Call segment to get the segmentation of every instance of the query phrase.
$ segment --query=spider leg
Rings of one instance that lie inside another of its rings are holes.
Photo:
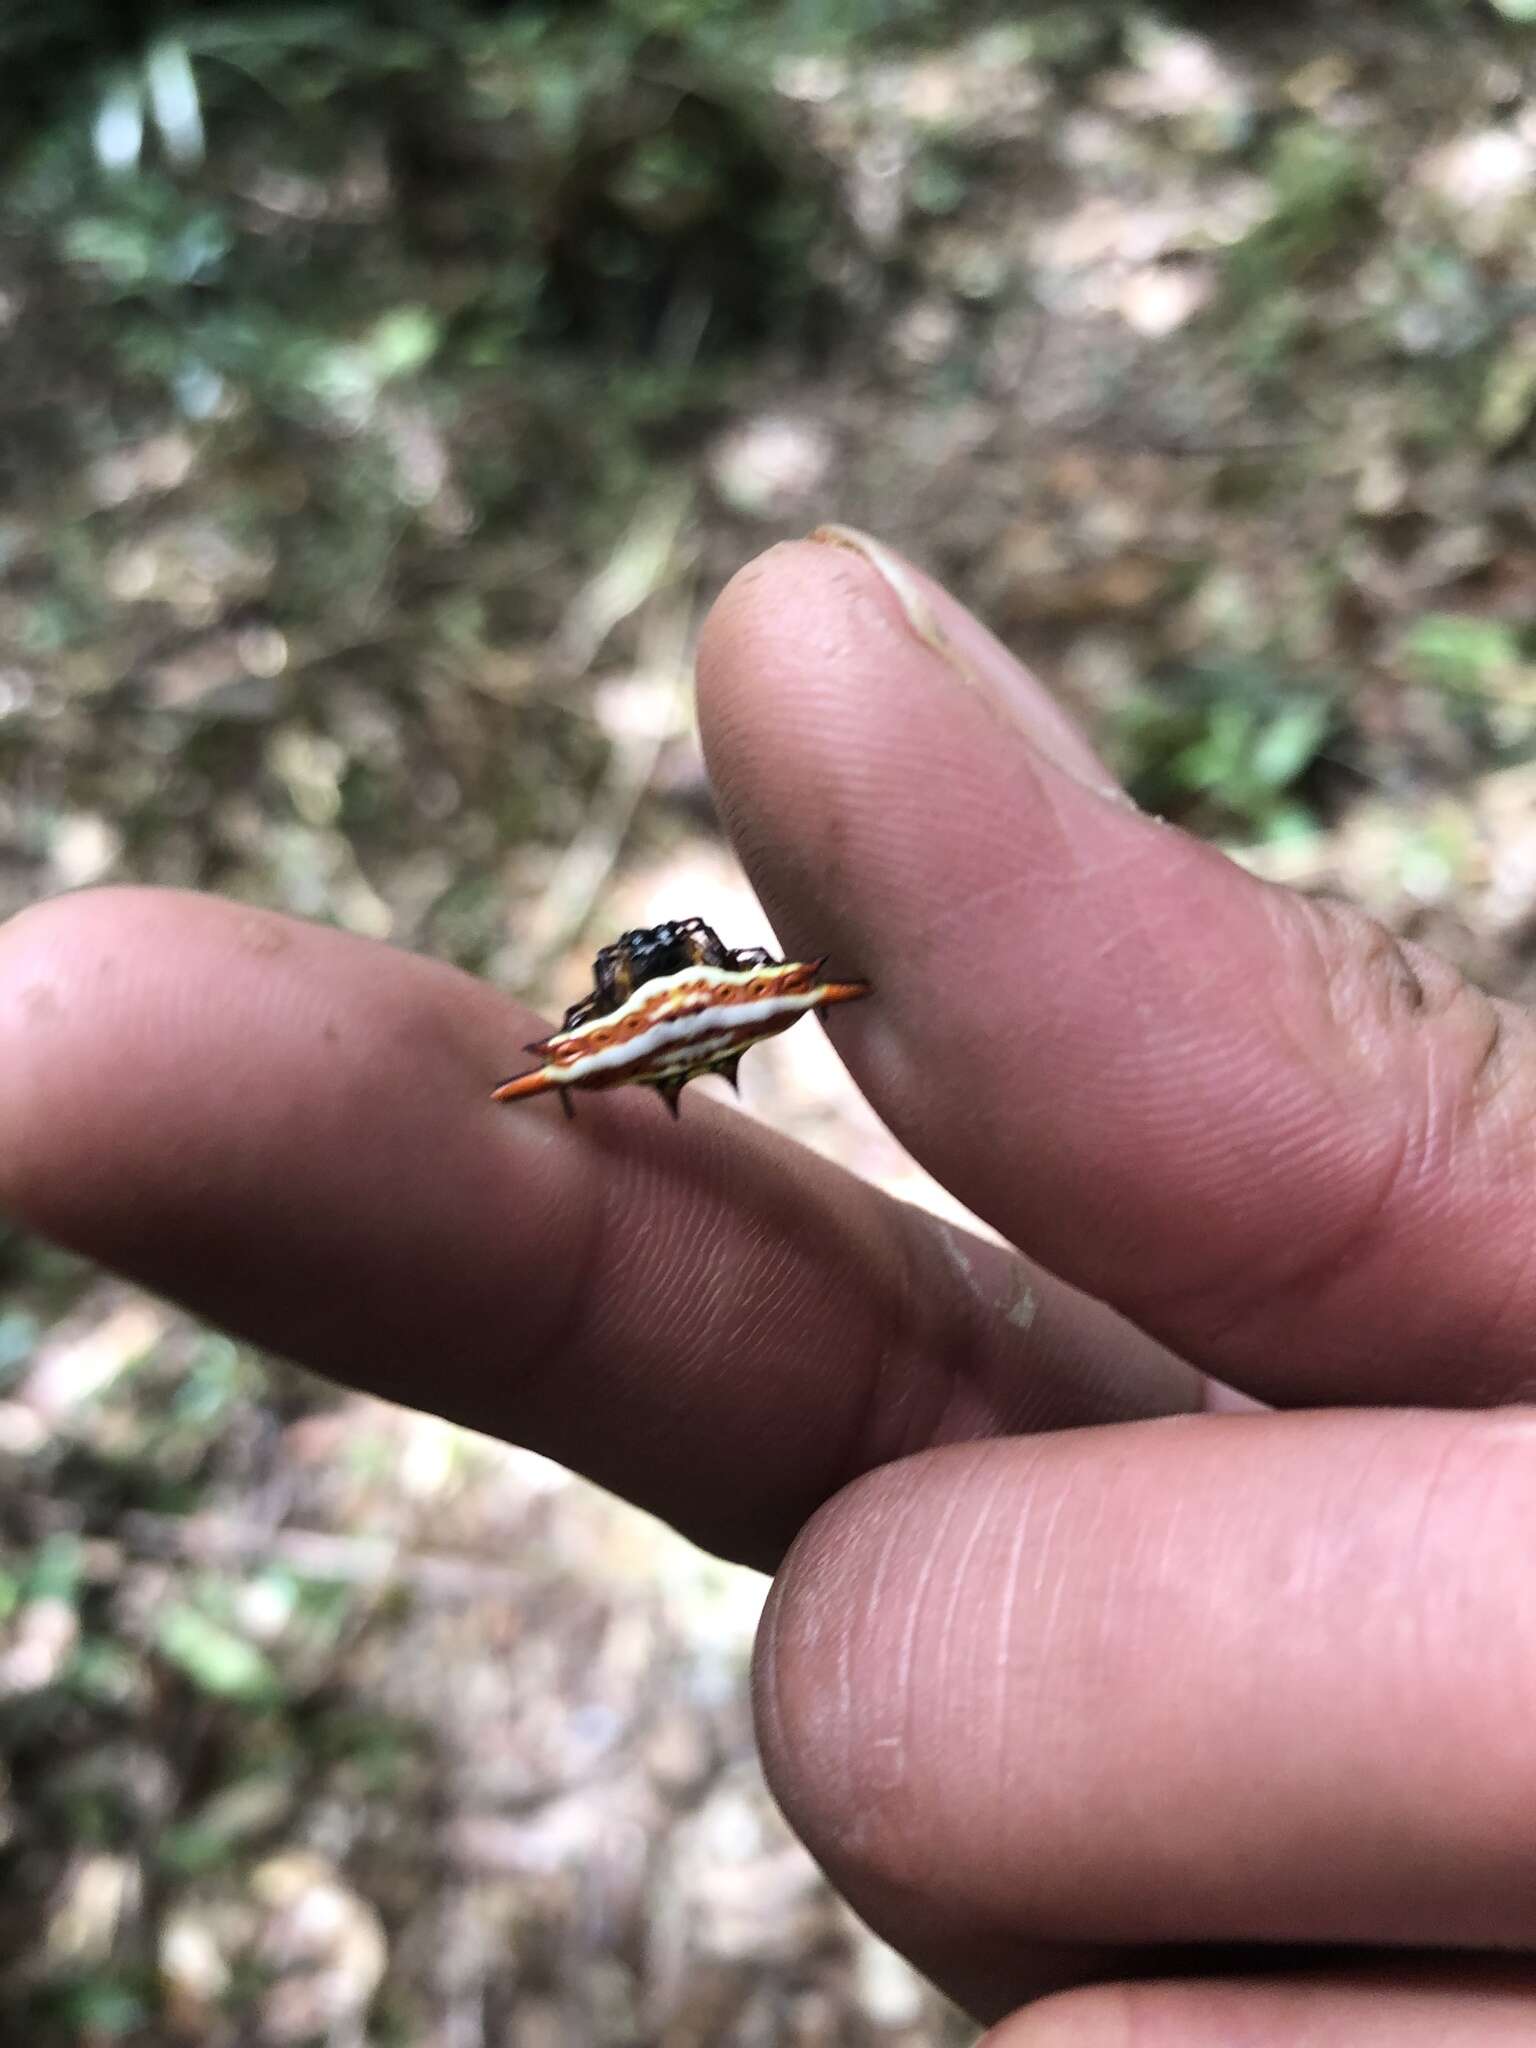
[[[676,930],[684,945],[690,964],[724,967],[730,966],[731,956],[714,931],[702,918],[695,917],[681,922]]]
[[[665,1103],[674,1121],[680,1118],[680,1096],[688,1076],[660,1081],[651,1084],[657,1093]]]

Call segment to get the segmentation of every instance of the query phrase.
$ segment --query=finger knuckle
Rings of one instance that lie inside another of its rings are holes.
[[[1348,1057],[1361,1057],[1373,1071],[1405,1064],[1421,1083],[1421,1095],[1433,1117],[1447,1113],[1458,1123],[1497,1105],[1508,1088],[1520,1089],[1529,1108],[1536,1093],[1529,1057],[1533,1049],[1530,1023],[1522,1011],[1479,988],[1448,960],[1421,944],[1402,937],[1351,905],[1325,898],[1296,899],[1302,929],[1315,958],[1316,982]]]
[[[1450,962],[1343,902],[1276,890],[1267,897],[1280,998],[1273,1014],[1318,1126],[1296,1142],[1316,1198],[1298,1214],[1296,1230],[1179,1293],[1174,1311],[1205,1357],[1243,1364],[1271,1353],[1277,1331],[1301,1324],[1315,1332],[1320,1308],[1343,1304],[1357,1358],[1369,1354],[1400,1375],[1416,1342],[1439,1351],[1452,1330],[1467,1359],[1464,1387],[1470,1400],[1507,1398],[1531,1356],[1528,1328],[1536,1249],[1525,1226],[1536,1159],[1536,1029],[1524,1012],[1476,987]],[[1442,1326],[1431,1315],[1408,1331],[1359,1316],[1359,1306],[1423,1267],[1426,1257],[1440,1263]]]

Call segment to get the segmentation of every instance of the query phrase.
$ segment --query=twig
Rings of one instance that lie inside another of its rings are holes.
[[[370,1586],[403,1582],[435,1599],[472,1599],[484,1596],[506,1597],[526,1591],[526,1579],[508,1567],[413,1549],[395,1540],[292,1527],[270,1528],[208,1513],[181,1517],[132,1510],[121,1518],[119,1538],[85,1538],[80,1547],[80,1563],[86,1578],[99,1582],[115,1580],[143,1557],[173,1558],[206,1565],[237,1565],[283,1562],[304,1576]]]

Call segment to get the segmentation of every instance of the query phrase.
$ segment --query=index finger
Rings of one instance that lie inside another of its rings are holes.
[[[491,988],[451,969],[333,931],[179,891],[119,890],[69,897],[26,913],[0,933],[0,1202],[26,1223],[323,1372],[538,1448],[676,1522],[699,1541],[749,1562],[769,1564],[809,1512],[857,1471],[920,1445],[1001,1430],[1168,1411],[1198,1403],[1198,1380],[1107,1311],[1024,1267],[1006,1250],[943,1226],[701,1096],[675,1129],[652,1101],[597,1097],[570,1126],[547,1104],[496,1105],[489,1095],[536,1021]]]
[[[854,945],[885,1000],[830,1026],[866,1093],[914,1155],[1005,1236],[1220,1377],[1273,1402],[1502,1400],[1536,1385],[1536,1261],[1532,1257],[1536,1045],[1526,1016],[1473,990],[1446,964],[1342,906],[1314,902],[1257,881],[1213,849],[1134,810],[1022,669],[946,596],[879,547],[791,543],[759,559],[727,588],[708,624],[700,658],[701,714],[708,758],[731,833],[785,940]]]

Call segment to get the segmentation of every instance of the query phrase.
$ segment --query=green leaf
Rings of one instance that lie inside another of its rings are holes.
[[[138,165],[142,151],[144,130],[144,113],[142,92],[137,80],[121,77],[105,92],[96,113],[91,132],[97,161],[109,175],[130,172]]]
[[[1477,694],[1486,690],[1494,678],[1520,664],[1520,644],[1512,628],[1501,621],[1460,614],[1426,614],[1409,629],[1403,644],[1408,660],[1426,681],[1449,691]]]
[[[1260,733],[1249,755],[1249,771],[1260,782],[1270,789],[1282,790],[1305,770],[1318,751],[1331,723],[1331,707],[1318,700],[1298,702],[1279,711]]]
[[[195,1815],[164,1830],[156,1845],[156,1858],[162,1867],[190,1877],[225,1865],[244,1844],[277,1827],[291,1810],[295,1794],[295,1777],[286,1771],[266,1771],[248,1776],[216,1792]]]
[[[37,1318],[23,1309],[0,1310],[0,1385],[5,1384],[29,1363],[40,1335],[40,1326]]]
[[[144,1987],[127,1977],[94,1972],[45,1990],[45,2009],[51,2007],[58,2020],[71,2029],[72,2039],[102,2041],[128,2036],[142,2028],[148,2020],[151,2006]]]
[[[144,1671],[138,1654],[128,1646],[107,1637],[88,1637],[79,1643],[65,1670],[64,1680],[70,1692],[79,1698],[110,1706],[131,1706],[140,1701],[144,1691]]]
[[[411,375],[422,367],[436,351],[440,338],[439,324],[432,312],[424,306],[399,306],[377,321],[365,345],[365,351],[374,374],[380,382]]]
[[[1499,354],[1490,366],[1484,386],[1478,418],[1478,435],[1487,446],[1497,449],[1508,447],[1524,434],[1536,409],[1536,349],[1524,334]]]
[[[71,1533],[59,1533],[46,1538],[30,1560],[26,1573],[24,1596],[27,1601],[54,1599],[75,1604],[83,1571],[82,1551],[79,1539]]]
[[[215,1622],[189,1603],[177,1602],[161,1614],[156,1639],[160,1654],[180,1669],[205,1693],[253,1704],[265,1704],[279,1697],[281,1689],[278,1675],[264,1654],[241,1636]]]
[[[86,216],[69,223],[62,238],[64,253],[71,263],[102,272],[113,284],[127,288],[142,284],[152,273],[155,249],[147,232],[130,223],[109,218]]]
[[[179,163],[199,162],[205,149],[200,97],[185,43],[175,37],[168,37],[153,46],[145,59],[145,78],[151,108],[168,155]]]

